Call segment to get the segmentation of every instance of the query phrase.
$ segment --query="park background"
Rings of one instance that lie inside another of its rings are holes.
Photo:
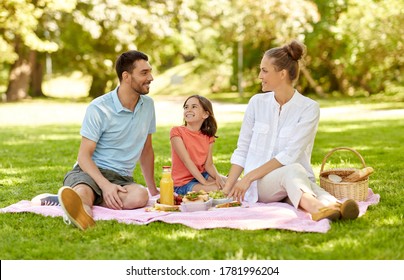
[[[99,222],[96,228],[84,233],[64,225],[61,220],[30,214],[0,214],[0,259],[388,259],[404,259],[402,189],[404,128],[403,39],[404,2],[397,0],[387,1],[355,0],[307,1],[221,0],[121,1],[117,0],[55,1],[48,0],[26,1],[0,0],[0,207],[4,207],[43,192],[57,192],[65,173],[75,161],[80,140],[79,131],[85,108],[92,99],[114,88],[118,84],[113,65],[118,54],[129,49],[137,49],[149,54],[155,79],[152,83],[150,95],[156,100],[158,131],[153,138],[156,155],[156,181],[162,166],[170,163],[169,128],[181,123],[182,103],[189,94],[202,94],[212,99],[219,124],[219,137],[215,146],[215,163],[223,175],[229,170],[229,159],[235,147],[243,113],[249,98],[260,91],[259,64],[265,50],[298,39],[307,45],[307,54],[297,87],[300,92],[318,101],[322,109],[319,129],[313,153],[313,166],[317,174],[325,154],[336,147],[347,146],[356,149],[375,170],[370,180],[370,187],[381,196],[381,202],[356,221],[335,222],[328,234],[300,233],[278,230],[240,231],[225,229],[198,231],[183,226],[154,223],[148,226],[132,226],[111,222]],[[358,159],[349,155],[336,155],[335,165],[356,165]],[[137,168],[134,179],[143,182]]]

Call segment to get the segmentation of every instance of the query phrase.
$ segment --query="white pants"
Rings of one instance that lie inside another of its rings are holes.
[[[283,200],[288,197],[295,208],[298,208],[303,193],[307,193],[311,194],[326,205],[339,201],[337,199],[315,183],[309,180],[307,176],[307,172],[301,164],[297,163],[281,167],[269,173],[257,181],[258,195],[258,201],[266,203],[271,202],[278,202]]]

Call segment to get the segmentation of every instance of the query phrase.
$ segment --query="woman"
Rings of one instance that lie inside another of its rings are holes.
[[[318,103],[302,95],[294,88],[294,84],[298,78],[300,63],[303,57],[305,49],[304,45],[295,40],[289,44],[266,51],[261,61],[259,78],[262,82],[262,94],[258,94],[252,97],[247,107],[240,132],[237,147],[231,158],[232,165],[224,189],[229,191],[229,197],[250,202],[270,202],[285,201],[291,204],[296,208],[300,207],[312,215],[312,219],[317,221],[323,219],[336,220],[340,218],[355,219],[359,214],[358,204],[353,200],[348,200],[341,204],[337,199],[315,184],[315,177],[310,163],[313,146],[319,120],[319,107]],[[238,179],[244,170],[244,175],[239,181]]]

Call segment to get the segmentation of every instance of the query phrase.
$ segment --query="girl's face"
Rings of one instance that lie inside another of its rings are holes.
[[[199,101],[196,97],[192,97],[187,100],[183,108],[184,110],[183,115],[184,113],[184,120],[188,123],[197,122],[201,122],[201,123],[209,116],[208,112],[204,110],[203,106],[201,105]]]
[[[284,80],[285,70],[277,71],[275,66],[273,63],[274,58],[268,58],[268,56],[264,56],[262,59],[260,66],[260,72],[258,78],[261,79],[262,83],[262,90],[263,92],[274,91],[282,84]]]

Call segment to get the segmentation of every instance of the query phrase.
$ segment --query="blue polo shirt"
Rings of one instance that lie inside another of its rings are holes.
[[[133,176],[133,172],[139,159],[148,135],[156,132],[156,121],[154,103],[149,96],[141,95],[133,113],[128,109],[123,107],[119,100],[117,92],[118,87],[112,91],[101,96],[93,100],[87,108],[80,133],[83,136],[97,143],[92,159],[98,167],[115,171],[124,176]]]

